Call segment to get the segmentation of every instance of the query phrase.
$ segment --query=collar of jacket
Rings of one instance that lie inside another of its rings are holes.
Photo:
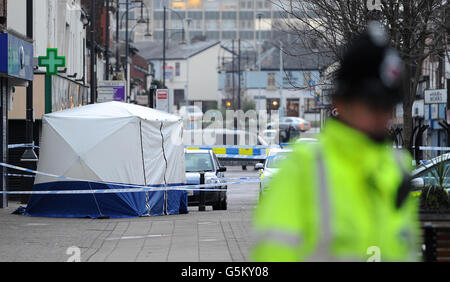
[[[386,142],[382,143],[378,143],[374,141],[367,135],[335,119],[329,119],[326,124],[322,136],[323,140],[327,146],[332,146],[339,150],[340,154],[341,155],[348,160],[364,164],[368,162],[377,165],[369,160],[378,160],[387,153],[389,144]]]

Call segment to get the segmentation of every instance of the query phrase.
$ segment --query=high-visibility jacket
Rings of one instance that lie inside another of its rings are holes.
[[[412,169],[412,161],[408,154],[403,153],[401,158],[397,157],[391,144],[382,144],[375,142],[364,134],[334,119],[329,119],[320,135],[318,144],[298,144],[287,159],[280,164],[280,169],[270,182],[267,193],[263,196],[255,212],[254,221],[255,240],[250,259],[256,261],[414,261],[420,260],[418,206],[417,198],[407,196],[401,205],[397,204],[399,189],[404,178],[405,172]]]

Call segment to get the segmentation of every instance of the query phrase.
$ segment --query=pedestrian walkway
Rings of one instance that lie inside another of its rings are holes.
[[[258,183],[228,187],[229,209],[226,211],[213,211],[209,205],[206,212],[198,212],[198,207],[190,207],[190,214],[140,218],[95,220],[89,219],[70,219],[29,217],[10,214],[20,205],[12,202],[7,209],[0,210],[0,243],[0,261],[66,261],[71,257],[71,253],[67,254],[68,248],[75,247],[80,248],[80,261],[124,261],[128,262],[141,261],[150,261],[165,262],[170,261],[193,262],[211,261],[240,262],[246,261],[251,243],[251,219],[253,208],[256,203],[258,194]],[[232,177],[255,176],[256,172],[252,170],[245,172],[237,170],[232,171],[226,175]]]

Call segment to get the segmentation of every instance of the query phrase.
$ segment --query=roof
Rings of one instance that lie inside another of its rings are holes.
[[[415,169],[412,171],[412,175],[415,176],[420,173],[429,168],[441,162],[446,161],[450,159],[450,153],[447,153],[436,157],[424,164],[420,165]]]
[[[205,149],[193,149],[187,148],[189,149],[185,149],[185,153],[188,154],[200,153],[204,154],[208,154],[212,151]]]
[[[201,41],[203,42],[198,42],[187,45],[186,44],[180,45],[169,46],[166,50],[166,60],[186,59],[194,56],[214,46],[218,45],[221,41]],[[163,54],[162,42],[148,42],[144,41],[142,42],[138,42],[133,45],[139,50],[138,54],[147,60],[162,60]]]
[[[326,52],[319,52],[315,53],[311,52],[311,50],[297,46],[293,47],[291,46],[288,48],[283,48],[283,70],[315,70],[322,69],[328,66],[335,61],[329,57]],[[261,68],[268,70],[280,70],[280,51],[278,47],[276,47],[277,49],[261,62]]]
[[[306,70],[320,70],[324,69],[333,63],[335,60],[331,58],[331,54],[323,50],[313,53],[310,48],[301,47],[296,43],[292,43],[290,44],[285,44],[283,50],[283,68],[285,71]],[[280,49],[278,45],[266,44],[261,53],[261,70],[280,70]],[[241,70],[243,70],[257,66],[258,54],[256,50],[241,50]],[[228,61],[222,65],[228,71],[232,71],[232,62]],[[234,69],[237,70],[238,66],[238,60],[235,56],[234,65],[235,63]],[[226,50],[229,50],[228,47],[222,47]]]
[[[63,118],[86,119],[124,118],[133,117],[138,117],[142,119],[172,122],[176,122],[181,120],[181,118],[171,114],[146,107],[122,102],[113,101],[113,102],[98,103],[56,112],[44,115],[45,118]]]
[[[272,148],[274,149],[270,149],[269,156],[271,156],[275,155],[279,153],[290,153],[294,151],[292,149],[282,148]]]

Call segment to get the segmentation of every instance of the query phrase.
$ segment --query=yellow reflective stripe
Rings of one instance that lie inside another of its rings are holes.
[[[188,147],[185,149],[190,150],[199,150],[199,147]]]
[[[253,148],[240,148],[239,151],[239,155],[245,155],[252,156],[253,154]]]
[[[331,227],[331,212],[329,190],[326,173],[324,161],[321,150],[317,149],[316,163],[317,167],[318,192],[318,202],[320,222],[318,233],[320,237],[315,252],[306,260],[311,261],[321,262],[330,261],[334,261],[337,259],[332,256],[331,251],[332,234]]]
[[[267,230],[258,233],[255,238],[255,245],[259,245],[263,243],[273,243],[285,245],[291,248],[299,248],[299,247],[302,242],[302,237],[297,234],[273,229],[274,230]]]
[[[213,148],[213,152],[216,154],[221,155],[226,155],[226,148]]]

